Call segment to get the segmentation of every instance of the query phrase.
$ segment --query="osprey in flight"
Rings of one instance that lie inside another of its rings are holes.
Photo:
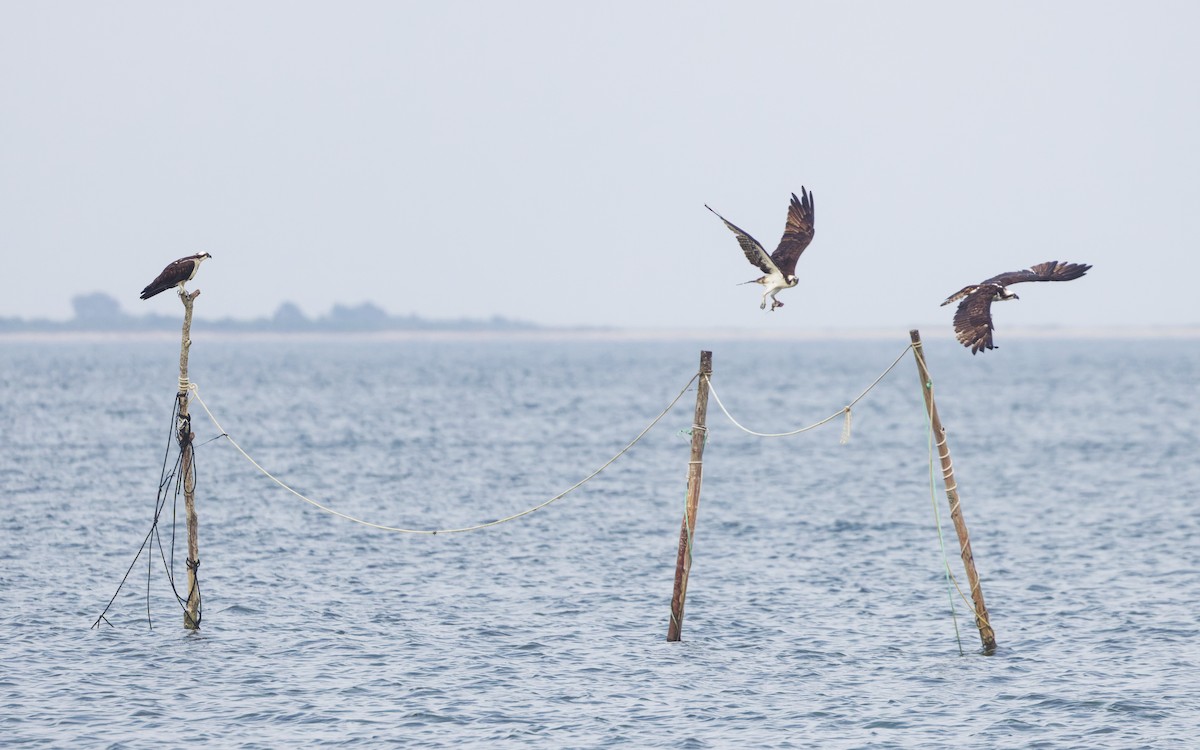
[[[796,286],[798,282],[795,272],[796,262],[812,240],[814,233],[814,208],[813,195],[802,186],[802,200],[792,193],[783,236],[776,250],[770,256],[757,240],[727,220],[706,204],[707,208],[720,218],[735,235],[747,259],[767,275],[744,283],[757,283],[765,288],[759,309],[765,309],[767,298],[771,298],[771,311],[785,304],[775,298],[781,290]]]
[[[945,300],[942,306],[961,299],[954,318],[956,339],[975,354],[984,349],[993,349],[992,335],[993,327],[990,308],[993,301],[1003,301],[1020,298],[1005,287],[1015,283],[1033,281],[1069,281],[1083,276],[1092,266],[1087,264],[1063,263],[1056,260],[1034,265],[1030,269],[999,274],[980,283],[965,287]]]
[[[148,285],[141,292],[140,299],[146,300],[174,286],[178,286],[180,295],[184,293],[184,284],[194,278],[202,262],[212,256],[208,253],[201,253],[176,260],[171,263]]]

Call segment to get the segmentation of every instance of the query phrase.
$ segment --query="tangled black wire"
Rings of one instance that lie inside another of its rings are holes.
[[[196,617],[190,624],[198,629],[202,618],[201,601],[198,576],[192,576],[196,588],[188,590],[188,596],[181,596],[176,585],[174,561],[178,503],[181,491],[195,492],[197,468],[194,446],[191,439],[190,416],[179,414],[179,397],[175,398],[171,418],[172,426],[164,455],[151,525],[121,582],[106,606],[90,628],[97,628],[102,621],[114,627],[106,616],[146,548],[157,546],[172,591],[185,616],[185,621],[191,620],[186,606],[193,593],[197,599]],[[168,498],[173,498],[169,544],[165,550],[159,524]],[[152,551],[147,558],[146,611],[148,626],[153,629],[150,602],[150,589],[152,577],[153,557]],[[191,485],[185,488],[181,478],[185,455],[189,459],[191,466]],[[201,561],[188,558],[185,563],[188,570],[197,571]],[[173,443],[179,445],[174,461],[170,461]]]

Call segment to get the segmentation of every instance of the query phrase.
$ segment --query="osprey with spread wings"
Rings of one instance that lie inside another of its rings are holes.
[[[775,298],[780,291],[796,286],[798,282],[795,270],[798,259],[813,239],[814,233],[814,206],[813,195],[802,186],[802,200],[792,193],[783,236],[776,250],[769,256],[761,244],[746,232],[731,223],[710,207],[705,206],[722,220],[735,235],[746,257],[750,263],[764,272],[764,276],[744,283],[757,283],[765,288],[759,309],[765,309],[768,296],[771,301],[771,312],[785,304]]]
[[[1006,288],[1011,284],[1032,281],[1069,281],[1083,276],[1092,266],[1087,264],[1065,263],[1057,261],[1050,261],[1033,266],[1029,269],[1003,273],[976,284],[965,287],[945,300],[942,306],[961,300],[954,317],[954,326],[957,340],[975,354],[984,349],[993,349],[992,332],[994,328],[991,316],[991,305],[993,301],[1006,301],[1020,298]]]

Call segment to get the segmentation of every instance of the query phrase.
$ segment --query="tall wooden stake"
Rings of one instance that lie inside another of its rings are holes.
[[[686,509],[681,528],[667,639],[670,642],[680,641],[687,586],[692,560],[692,546],[699,503],[702,474],[702,459],[707,436],[706,418],[709,390],[708,378],[712,372],[712,352],[702,351],[701,356],[694,421],[691,433],[691,450],[688,471]]]
[[[967,528],[963,516],[945,430],[940,420],[934,398],[932,381],[924,357],[919,331],[912,328],[910,335],[932,431],[937,440],[938,451],[952,519],[960,544],[961,556],[966,572],[974,605],[975,618],[985,654],[994,653],[996,646],[995,635],[990,623],[978,575],[975,566]]]
[[[198,520],[195,507],[195,483],[192,459],[192,443],[195,437],[190,425],[188,379],[188,358],[190,347],[190,329],[194,299],[200,295],[200,289],[189,294],[181,291],[180,297],[185,309],[180,357],[179,391],[177,395],[179,421],[178,426],[178,441],[181,454],[181,479],[183,483],[188,541],[187,574],[187,597],[184,614],[184,627],[193,630],[199,629],[202,615],[198,581],[199,554],[198,549]]]

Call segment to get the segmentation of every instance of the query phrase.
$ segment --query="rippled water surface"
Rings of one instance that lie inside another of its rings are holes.
[[[1200,731],[1200,510],[1199,341],[1011,340],[978,358],[942,340],[926,346],[999,650],[986,657],[962,600],[951,610],[934,513],[940,512],[953,573],[964,578],[940,486],[931,501],[928,431],[911,353],[855,408],[850,443],[839,445],[840,420],[795,438],[761,439],[739,432],[713,403],[682,643],[665,642],[684,491],[694,390],[626,456],[574,494],[518,521],[465,534],[409,535],[368,528],[322,512],[271,483],[219,435],[195,403],[203,624],[187,633],[164,571],[175,517],[168,503],[153,554],[139,557],[101,627],[89,629],[120,584],[151,526],[177,374],[177,346],[170,341],[0,342],[0,745],[21,747],[798,747],[1175,748],[1193,746]],[[701,342],[255,342],[197,338],[190,375],[227,432],[264,466],[316,501],[383,525],[427,529],[465,526],[518,512],[561,492],[614,455],[672,400],[696,370]],[[783,432],[831,415],[875,379],[909,343],[904,333],[894,341],[713,342],[715,387],[738,421],[760,432]],[[181,506],[173,555],[181,576],[185,551]]]

